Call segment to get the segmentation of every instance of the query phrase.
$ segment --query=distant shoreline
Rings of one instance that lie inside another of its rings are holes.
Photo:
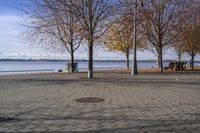
[[[70,60],[56,59],[0,59],[0,62],[7,61],[23,61],[21,62],[25,61],[23,62],[32,61],[49,61],[56,62],[63,61],[70,62]],[[94,60],[94,62],[126,62],[126,60]],[[138,60],[138,62],[157,62],[157,60]],[[82,60],[75,60],[75,62],[79,62],[79,61],[83,62],[87,62],[89,61],[84,59]],[[174,61],[176,60],[164,60],[164,62],[167,62]],[[196,62],[200,62],[200,61],[194,61]],[[185,61],[187,60],[182,60]]]
[[[45,69],[47,70],[28,70],[16,71],[12,71],[2,72],[0,70],[0,78],[5,76],[9,76],[10,77],[20,75],[25,75],[26,77],[27,73],[29,77],[31,76],[38,75],[55,74],[55,75],[57,74],[62,75],[60,74],[72,75],[72,73],[59,72],[55,71],[51,71],[50,69]],[[94,69],[94,73],[97,74],[102,73],[100,74],[104,75],[108,73],[116,73],[127,74],[131,72],[131,70],[127,70],[122,68],[116,68],[104,69],[100,68],[98,69]],[[169,70],[165,70],[162,74],[181,74],[181,73],[185,74],[194,73],[199,74],[200,70],[200,67],[196,67],[195,70],[187,69],[183,71],[176,71],[176,72]],[[160,69],[158,68],[140,68],[139,71],[139,75],[148,74],[159,74],[160,73]],[[79,71],[78,75],[87,74],[87,69],[85,69],[80,71]],[[77,73],[73,73],[76,75],[77,75]]]

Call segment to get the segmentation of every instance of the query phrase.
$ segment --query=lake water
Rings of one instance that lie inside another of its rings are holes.
[[[0,74],[8,74],[19,73],[38,72],[56,72],[60,69],[62,69],[66,68],[67,61],[0,61]],[[126,62],[122,61],[94,61],[94,69],[103,69],[120,68],[126,68]],[[138,67],[141,68],[150,68],[156,66],[156,62],[154,61],[139,61],[138,63]],[[78,61],[78,67],[80,71],[82,71],[87,70],[88,62],[86,61]],[[165,61],[164,64],[164,66],[168,66],[169,62]],[[195,63],[195,66],[200,66],[200,62],[196,62],[198,63]],[[130,68],[132,66],[131,62],[130,64]]]

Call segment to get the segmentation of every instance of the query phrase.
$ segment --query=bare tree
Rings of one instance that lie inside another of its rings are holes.
[[[71,71],[74,72],[74,53],[78,48],[80,45],[82,38],[80,32],[81,34],[81,29],[77,20],[76,16],[75,16],[69,12],[69,9],[65,7],[61,10],[60,7],[64,7],[60,1],[53,0],[49,1],[45,0],[31,0],[35,8],[31,9],[31,13],[30,22],[31,20],[30,26],[31,30],[30,35],[31,35],[31,39],[34,39],[35,42],[40,43],[47,44],[46,46],[49,48],[60,48],[60,44],[62,44],[62,48],[64,45],[64,47],[70,55],[71,67]]]
[[[178,61],[180,62],[183,56],[186,51],[185,51],[183,39],[181,35],[181,31],[178,36],[175,40],[176,41],[172,44],[171,48],[172,46],[172,48],[176,53],[178,57]]]
[[[61,0],[63,5],[70,9],[71,13],[75,15],[78,19],[81,25],[85,32],[83,34],[85,38],[88,42],[88,49],[89,53],[88,62],[88,78],[93,78],[93,50],[94,42],[99,38],[105,33],[112,23],[113,19],[113,13],[117,10],[115,10],[118,3],[116,0]]]
[[[186,52],[191,56],[191,68],[194,69],[194,60],[195,56],[200,52],[200,19],[199,11],[200,13],[200,2],[195,0],[192,0],[190,4],[187,9],[189,9],[186,11],[188,11],[186,15],[186,22],[183,29],[182,30],[182,38],[184,42],[184,43],[183,47]]]
[[[161,72],[163,72],[163,48],[173,43],[179,32],[180,28],[179,24],[182,19],[183,18],[179,18],[179,17],[182,12],[181,10],[183,2],[180,0],[145,0],[143,9],[141,11],[141,16],[144,20],[142,24],[142,25],[146,39],[149,42],[146,44],[151,44],[157,52],[158,57],[158,61],[159,67]]]
[[[178,57],[178,61],[180,62],[185,52],[184,51],[182,46],[177,44],[175,44],[174,47],[174,49]]]
[[[191,57],[190,64],[191,62],[191,68],[194,69],[194,59],[196,55],[200,52],[200,17],[199,13],[200,11],[200,1],[198,0],[191,0],[186,2],[187,6],[184,10],[184,23],[180,24],[182,25],[182,29],[180,35],[182,46],[182,48],[181,48],[183,51],[188,53]]]

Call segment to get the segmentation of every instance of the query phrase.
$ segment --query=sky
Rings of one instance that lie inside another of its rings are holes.
[[[22,35],[27,32],[27,28],[23,25],[28,19],[23,10],[25,5],[27,4],[28,0],[0,0],[0,59],[27,59],[31,58],[36,59],[69,59],[70,57],[68,53],[66,52],[53,52],[40,47],[38,47],[32,44],[31,41],[26,40],[26,42],[22,37]],[[122,54],[114,52],[110,52],[105,49],[106,48],[100,47],[99,46],[94,48],[94,59],[97,60],[125,60],[126,58]],[[154,54],[149,51],[145,50],[142,50],[138,51],[138,60],[156,60],[157,58]],[[75,56],[76,59],[87,59],[88,57],[87,48],[86,46],[82,46],[76,51]],[[170,50],[168,50],[164,56],[164,59],[177,59],[177,57],[174,51]],[[189,59],[187,55],[184,58]],[[195,59],[199,60],[199,56]],[[132,59],[132,57],[129,58]]]

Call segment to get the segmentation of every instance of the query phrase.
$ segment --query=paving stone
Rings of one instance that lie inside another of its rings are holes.
[[[0,131],[13,132],[70,132],[81,133],[85,132],[92,133],[135,133],[143,131],[147,131],[147,133],[171,133],[175,132],[198,133],[200,130],[200,88],[199,75],[195,74],[184,74],[176,76],[152,75],[138,75],[138,77],[132,77],[126,74],[123,78],[112,74],[110,77],[91,80],[76,78],[64,77],[67,75],[47,75],[37,75],[30,77],[20,77],[20,76],[9,78],[0,76],[0,116],[9,116],[20,120],[6,121],[0,121]],[[87,104],[77,103],[75,99],[84,97],[99,97],[105,99],[103,103]],[[180,77],[180,81],[173,81],[178,77]]]

